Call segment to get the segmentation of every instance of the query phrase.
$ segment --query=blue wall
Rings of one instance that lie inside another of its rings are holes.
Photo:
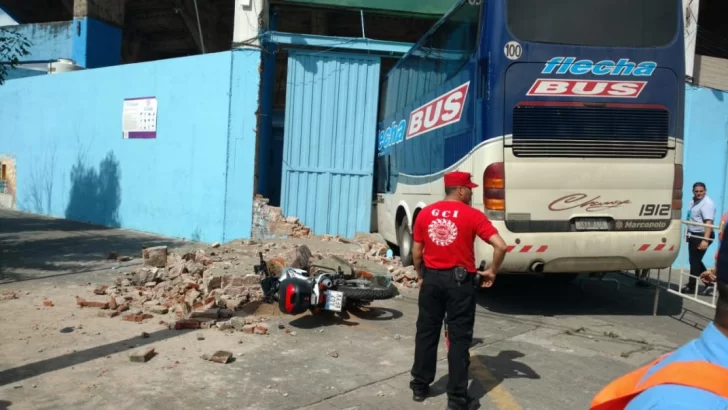
[[[30,49],[31,54],[24,59],[27,60],[55,60],[59,58],[72,58],[73,50],[73,25],[71,21],[64,22],[45,23],[35,24],[28,24],[3,27],[7,30],[18,32],[33,43]]]
[[[717,204],[716,220],[719,221],[722,214],[728,211],[728,200],[726,193],[728,158],[728,93],[711,89],[688,86],[686,94],[684,161],[683,209],[682,218],[686,217],[689,204],[692,197],[692,185],[698,181],[703,182],[707,185],[708,196]],[[673,267],[689,267],[686,244],[682,242],[680,254]],[[714,255],[718,247],[716,243],[709,247],[704,258],[704,262],[707,267],[712,267],[714,263]]]
[[[253,176],[255,148],[255,114],[258,98],[260,52],[247,50],[212,54],[13,80],[0,87],[0,153],[14,153],[17,161],[17,204],[21,210],[101,224],[205,241],[221,241],[250,237],[252,220]],[[155,96],[158,101],[157,139],[122,139],[122,108],[124,98]]]
[[[122,30],[121,29],[92,18],[81,18],[73,20],[73,24],[76,29],[76,34],[73,38],[73,59],[77,65],[87,68],[96,68],[117,65],[121,63]]]

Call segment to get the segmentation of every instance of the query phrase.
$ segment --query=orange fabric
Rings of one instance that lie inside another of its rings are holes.
[[[667,355],[655,361],[613,381],[595,396],[591,404],[590,410],[623,410],[633,398],[648,389],[659,385],[672,384],[702,389],[722,397],[728,398],[728,369],[708,362],[700,361],[678,362],[670,363],[654,373],[641,384],[638,384],[651,367],[663,360]]]

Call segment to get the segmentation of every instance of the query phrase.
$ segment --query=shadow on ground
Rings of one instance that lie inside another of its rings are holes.
[[[140,349],[144,346],[182,335],[194,331],[192,330],[171,330],[166,329],[147,334],[148,337],[137,336],[119,341],[35,362],[13,368],[0,371],[0,386],[16,383],[26,379],[74,366],[114,354],[126,351],[130,352],[134,349]]]
[[[66,220],[44,217],[12,211],[0,210],[0,284],[43,278],[89,272],[118,265],[116,261],[108,259],[109,252],[140,259],[142,247],[164,245],[172,247],[190,246],[192,242],[167,238],[131,231],[120,230]]]
[[[655,290],[653,281],[649,287],[639,287],[634,279],[617,273],[606,275],[604,280],[592,279],[582,276],[569,283],[554,283],[539,276],[531,275],[503,275],[499,277],[492,288],[481,291],[478,297],[478,303],[492,312],[504,314],[544,316],[577,315],[652,315]],[[660,295],[658,315],[680,315],[683,311],[683,299],[663,291]]]
[[[527,365],[517,360],[526,356],[518,351],[507,350],[499,352],[496,356],[482,355],[471,356],[470,377],[472,381],[469,388],[469,395],[474,398],[480,400],[499,385],[506,379],[521,378],[526,378],[536,380],[541,378],[540,375]],[[446,374],[430,386],[430,395],[436,397],[447,393],[448,375]]]
[[[403,313],[396,309],[377,307],[366,307],[362,308],[355,308],[339,313],[324,311],[315,314],[307,313],[289,322],[291,326],[302,329],[313,329],[331,326],[359,326],[360,319],[366,321],[387,321],[396,320],[402,317]]]

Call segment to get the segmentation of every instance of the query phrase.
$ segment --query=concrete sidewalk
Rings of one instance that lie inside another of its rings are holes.
[[[138,257],[142,243],[194,246],[194,244],[124,231],[102,229],[64,221],[4,214],[0,215],[0,245],[8,252],[0,292],[15,291],[19,298],[0,301],[0,409],[103,408],[130,409],[376,409],[445,408],[447,369],[445,348],[441,342],[437,379],[432,389],[433,396],[424,403],[413,403],[408,385],[414,345],[417,291],[406,289],[399,298],[376,303],[370,310],[351,313],[347,318],[325,315],[281,316],[275,306],[258,310],[258,315],[267,315],[270,331],[268,336],[207,330],[183,331],[169,330],[156,319],[139,324],[97,316],[97,310],[76,308],[74,296],[90,293],[97,284],[109,284],[136,262],[105,261],[107,251]],[[666,295],[661,298],[660,316],[651,317],[652,289],[637,288],[628,278],[616,277],[622,285],[618,292],[613,283],[588,280],[564,286],[549,286],[537,278],[498,277],[497,286],[480,294],[471,364],[471,394],[479,398],[483,409],[585,409],[595,392],[612,379],[697,336],[710,313]],[[225,365],[203,360],[200,356],[224,349],[234,354],[235,361]],[[158,354],[146,363],[130,362],[129,353],[152,346]],[[52,301],[53,307],[44,306],[45,299]]]

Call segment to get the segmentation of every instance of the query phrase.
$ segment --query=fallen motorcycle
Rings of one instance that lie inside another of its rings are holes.
[[[395,290],[391,287],[378,286],[365,279],[347,279],[340,267],[334,269],[317,265],[311,266],[322,272],[312,277],[306,270],[289,267],[284,267],[279,277],[271,274],[263,255],[260,251],[260,264],[254,266],[255,273],[262,276],[260,283],[264,294],[264,301],[268,303],[278,302],[280,311],[286,314],[297,315],[309,310],[314,314],[323,310],[337,312],[341,312],[354,305],[360,306],[367,305],[375,300],[389,299],[395,296]]]

